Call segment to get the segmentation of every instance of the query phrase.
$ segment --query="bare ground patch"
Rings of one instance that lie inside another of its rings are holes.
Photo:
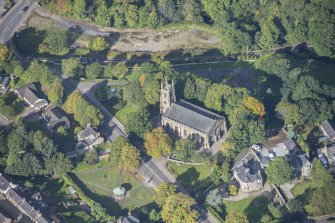
[[[170,51],[182,48],[206,48],[217,47],[221,42],[219,37],[205,33],[198,29],[192,28],[187,29],[173,29],[166,31],[161,31],[146,29],[127,29],[110,32],[104,32],[104,35],[108,36],[113,39],[112,43],[111,50],[122,52],[155,52]],[[34,27],[38,29],[48,29],[52,28],[69,29],[71,26],[53,19],[34,14],[28,21],[28,26]],[[101,32],[97,32],[85,30],[85,33],[77,40],[79,45],[83,45],[81,39],[86,40],[97,35],[101,35]]]

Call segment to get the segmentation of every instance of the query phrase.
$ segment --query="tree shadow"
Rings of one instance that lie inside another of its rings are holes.
[[[84,33],[83,29],[79,26],[78,25],[71,27],[67,30],[67,34],[68,40],[69,45],[71,45]]]
[[[46,36],[46,31],[42,30],[36,30],[36,28],[30,27],[20,31],[15,34],[14,39],[15,44],[18,50],[25,55],[30,56],[37,54],[38,52],[39,47],[40,43],[42,43]]]
[[[122,182],[121,187],[124,187],[127,192],[131,190],[132,189],[132,185],[129,183],[123,183]]]
[[[244,211],[248,218],[250,222],[260,222],[260,221],[262,217],[263,216],[268,213],[267,206],[271,203],[270,199],[266,196],[262,195],[264,196],[259,196],[252,200],[252,201]]]
[[[155,202],[151,202],[143,206],[135,208],[133,211],[132,209],[132,213],[139,218],[140,221],[147,222],[149,218],[149,213],[150,215],[151,210],[155,209],[158,210],[159,208]]]
[[[76,175],[72,173],[69,174],[69,175],[80,188],[81,188],[85,195],[86,195],[90,198],[99,203],[112,215],[116,216],[125,215],[127,214],[127,210],[126,209],[122,209],[121,207],[113,198],[106,195],[102,195],[92,192]]]
[[[194,186],[198,183],[198,181],[200,174],[196,169],[195,167],[192,167],[188,169],[183,173],[177,176],[176,180],[179,182],[189,190],[192,196],[196,195],[195,194]]]

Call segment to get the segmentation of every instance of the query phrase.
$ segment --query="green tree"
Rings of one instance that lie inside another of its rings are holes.
[[[145,109],[138,110],[140,111],[130,113],[127,118],[127,121],[125,125],[126,131],[135,135],[136,136],[141,138],[145,132],[150,131],[150,130],[152,127],[150,116],[149,112]]]
[[[49,87],[47,91],[48,99],[54,104],[58,106],[60,106],[62,103],[62,101],[64,93],[64,89],[62,85],[61,80],[57,78],[57,79],[54,80],[51,86],[52,87]]]
[[[84,19],[86,15],[86,0],[74,0],[74,3],[72,12],[74,17],[78,19]]]
[[[125,62],[120,62],[118,63],[113,66],[113,76],[120,80],[121,79],[123,79],[128,73],[128,69],[126,65],[125,66]]]
[[[99,36],[95,38],[92,43],[92,50],[97,51],[103,51],[107,49],[108,45],[108,43],[104,37]]]
[[[143,89],[144,93],[145,99],[149,104],[156,104],[159,100],[160,99],[159,94],[159,89],[160,85],[158,81],[157,80],[153,80],[148,83],[145,82]]]
[[[237,187],[235,185],[231,184],[229,187],[229,194],[232,196],[236,196],[238,193]]]
[[[7,138],[3,130],[0,127],[0,154],[3,155],[7,154],[8,152],[7,142]]]
[[[68,59],[63,59],[62,62],[62,72],[66,75],[70,76],[71,77],[78,77],[82,76],[83,71],[83,67],[81,63],[79,58],[70,58]]]
[[[95,62],[91,64],[86,66],[86,77],[91,80],[95,80],[97,78],[101,75],[101,71],[102,71],[100,63],[96,62]]]
[[[267,49],[278,45],[279,43],[281,31],[280,30],[277,26],[273,20],[273,18],[269,18],[261,24],[261,35],[259,41],[259,45],[263,48]]]
[[[275,207],[273,203],[271,203],[268,205],[268,209],[271,214],[275,219],[279,219],[283,217],[283,214],[281,209],[279,208],[281,207]]]
[[[268,167],[265,171],[270,182],[276,185],[281,185],[286,183],[290,181],[292,177],[292,169],[284,158],[280,157],[276,157],[273,161],[271,161]]]
[[[191,223],[196,223],[198,218],[199,214],[196,210],[192,208],[196,203],[194,199],[189,197],[186,195],[180,193],[169,196],[166,200],[165,203],[162,208],[161,214],[162,218],[165,222],[174,223],[186,222]]]
[[[52,29],[47,32],[46,38],[43,41],[39,46],[39,52],[42,53],[47,53],[57,55],[63,55],[69,52],[69,46],[68,37],[66,31],[58,30],[52,30]]]
[[[69,171],[70,172],[73,167],[73,166],[70,160],[63,155],[65,154],[57,152],[54,156],[50,157],[52,158],[47,158],[45,161],[46,172],[53,175],[62,176],[66,175]]]
[[[214,189],[212,190],[208,193],[208,194],[206,198],[206,203],[207,203],[211,206],[215,207],[219,205],[222,202],[223,198],[222,193],[221,195],[219,189]]]
[[[111,24],[111,16],[105,2],[100,2],[97,9],[97,14],[95,18],[96,23],[101,26],[105,27],[109,27]]]
[[[53,79],[53,74],[45,64],[37,62],[38,61],[32,61],[28,68],[24,73],[22,77],[23,81],[23,82],[27,83],[34,82],[39,82],[44,86],[49,86],[51,83]]]
[[[88,164],[92,164],[90,165],[97,163],[98,161],[98,156],[96,151],[94,150],[86,152],[84,158],[84,162]]]
[[[311,182],[311,186],[315,188],[324,188],[326,184],[330,184],[333,180],[332,176],[330,174],[323,166],[320,161],[321,160],[316,159],[314,161],[313,159],[313,164],[311,172],[309,177]]]
[[[171,139],[165,131],[161,128],[156,128],[151,131],[144,134],[144,145],[148,154],[154,158],[157,158],[168,155],[171,152],[172,148],[172,141]]]
[[[193,141],[189,139],[181,139],[176,142],[175,147],[174,155],[179,159],[186,162],[190,161],[190,160],[192,156],[196,151],[196,143]]]
[[[112,163],[115,164],[120,165],[120,158],[122,153],[122,149],[125,145],[129,144],[128,143],[127,139],[121,136],[116,139],[116,140],[112,142],[111,146],[111,150],[110,157]]]

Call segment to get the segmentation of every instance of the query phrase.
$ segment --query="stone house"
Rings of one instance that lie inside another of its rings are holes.
[[[70,123],[69,119],[65,116],[59,108],[52,108],[42,113],[42,118],[46,121],[47,125],[47,126],[51,131],[55,131],[58,128],[62,126],[66,129],[70,128]]]
[[[289,165],[292,167],[293,171],[293,175],[298,178],[301,177],[305,177],[309,176],[310,172],[312,168],[312,164],[309,160],[309,157],[305,154],[301,154],[288,160]]]
[[[30,107],[37,111],[47,106],[48,106],[48,102],[45,96],[42,91],[41,91],[37,85],[37,83],[30,83],[32,84],[25,85],[21,87],[14,90],[14,91],[19,98],[26,102],[29,106]]]
[[[331,145],[333,146],[326,146],[322,148],[319,149],[318,152],[320,154],[327,159],[329,166],[335,166],[335,145]]]
[[[237,163],[233,169],[233,174],[235,178],[239,183],[240,184],[240,188],[245,192],[250,192],[260,190],[263,188],[263,179],[261,175],[261,169],[258,163],[254,158],[253,154],[251,152],[250,154],[238,163]]]
[[[100,144],[104,142],[104,139],[101,135],[97,128],[93,127],[89,124],[85,129],[77,134],[78,141],[79,141],[77,145],[75,150],[80,154],[82,154],[86,152],[87,150],[91,149],[95,146]]]
[[[162,116],[161,121],[162,126],[169,132],[177,135],[178,137],[186,139],[188,138],[193,140],[205,148],[209,149],[215,142],[222,138],[227,131],[227,126],[225,117],[214,113],[210,111],[182,100],[176,101],[175,91],[173,81],[170,85],[166,80],[164,86],[161,83],[160,96],[160,112]]]
[[[0,96],[1,96],[5,95],[8,91],[10,87],[10,77],[5,75],[0,75]]]
[[[332,124],[327,120],[323,122],[320,126],[320,128],[324,135],[325,136],[330,140],[333,141],[335,141],[335,130]]]

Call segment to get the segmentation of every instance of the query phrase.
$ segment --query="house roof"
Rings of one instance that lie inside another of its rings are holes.
[[[328,147],[327,148],[327,154],[329,159],[335,160],[335,144],[334,146]]]
[[[3,177],[1,173],[0,174],[0,190],[3,191],[7,190],[10,186],[10,184],[7,180],[7,179]]]
[[[19,95],[21,98],[25,98],[29,103],[38,107],[46,103],[47,101],[45,97],[42,92],[38,89],[35,83],[30,83],[32,84],[25,85],[19,88],[15,89],[15,90]]]
[[[87,143],[83,142],[79,142],[76,146],[75,150],[76,150],[80,153],[82,153],[86,151],[89,147],[89,145]]]
[[[52,108],[43,113],[43,117],[48,121],[48,125],[52,128],[56,127],[58,125],[69,125],[70,123],[69,119],[64,115],[62,113],[60,109],[58,108]]]
[[[0,86],[7,86],[8,85],[10,81],[10,77],[2,75],[0,75]]]
[[[89,145],[95,144],[94,143],[98,136],[98,131],[94,128],[90,126],[88,127],[82,131],[78,133],[78,137],[82,140]]]
[[[331,139],[335,138],[335,132],[334,128],[328,120],[327,120],[323,122],[320,126],[328,137]]]
[[[4,223],[8,223],[12,222],[11,219],[4,216],[3,213],[2,214],[0,209],[0,222]]]
[[[293,139],[290,138],[288,139],[287,140],[283,142],[284,146],[290,151],[291,151],[297,148],[297,146],[295,142],[294,143]]]
[[[248,156],[237,165],[234,169],[240,180],[245,183],[251,183],[260,180],[262,180],[262,178],[259,172],[260,168],[257,162],[251,154]]]
[[[297,156],[296,156],[290,159],[288,162],[290,165],[291,166],[295,169],[299,169],[304,166],[309,165],[311,165],[311,161],[310,163],[309,159],[306,154],[302,154]]]
[[[224,117],[192,104],[182,100],[172,104],[171,108],[168,108],[163,115],[166,117],[176,121],[197,130],[209,134],[212,129],[215,125],[216,121],[224,119]]]
[[[140,222],[139,219],[138,219],[131,215],[126,216],[128,217],[123,217],[118,220],[118,223],[138,223]]]

